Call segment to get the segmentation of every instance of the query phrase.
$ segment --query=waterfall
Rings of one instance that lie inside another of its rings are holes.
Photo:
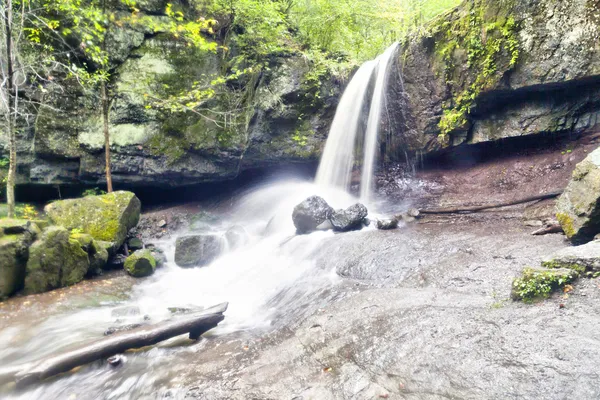
[[[370,104],[364,143],[364,156],[363,171],[361,181],[361,198],[367,202],[370,193],[376,156],[378,136],[382,110],[385,104],[385,95],[389,72],[393,57],[398,48],[399,44],[395,43],[381,55],[374,60],[364,63],[358,70],[348,85],[341,99],[336,112],[317,174],[316,183],[320,186],[345,190],[349,189],[351,175],[355,160],[355,147],[359,130],[363,126],[361,118],[366,105]],[[375,82],[372,98],[368,99],[367,93],[375,75]]]
[[[373,94],[369,115],[367,129],[365,136],[364,158],[361,182],[361,199],[368,202],[372,186],[373,176],[379,131],[382,109],[385,102],[385,94],[391,63],[399,45],[398,43],[394,43],[381,55],[377,59],[377,77]]]
[[[316,183],[321,186],[339,188],[345,190],[349,188],[351,172],[354,162],[354,148],[358,131],[361,113],[364,106],[367,90],[377,63],[373,61],[368,61],[362,65],[351,80],[340,101],[331,127],[326,145],[317,174]]]

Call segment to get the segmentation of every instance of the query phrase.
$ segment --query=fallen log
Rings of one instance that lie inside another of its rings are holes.
[[[419,210],[420,214],[445,214],[468,213],[482,211],[490,209],[499,208],[522,204],[555,198],[561,195],[563,191],[558,191],[541,195],[524,198],[512,201],[498,203],[494,203],[486,205],[469,207],[463,207]]]
[[[532,235],[537,236],[538,236],[557,233],[563,233],[563,229],[561,225],[557,224],[552,224],[540,229],[533,232]]]
[[[135,349],[153,345],[165,340],[188,333],[191,339],[197,340],[202,334],[216,327],[224,318],[223,314],[227,308],[227,302],[206,310],[201,313],[187,316],[179,319],[169,320],[150,326],[146,326],[133,330],[115,334],[58,355],[51,356],[40,361],[0,370],[0,384],[14,381],[19,388],[71,370],[76,367],[113,356],[131,349]]]

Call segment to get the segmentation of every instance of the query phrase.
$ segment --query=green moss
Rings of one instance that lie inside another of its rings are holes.
[[[561,213],[557,213],[557,218],[560,224],[568,238],[572,238],[576,235],[576,231],[574,227],[572,218],[567,214],[565,213],[559,212]]]
[[[542,267],[550,269],[562,269],[560,268],[569,269],[575,271],[581,275],[586,274],[587,270],[586,266],[580,264],[574,263],[563,263],[556,261],[546,261],[542,263]]]
[[[511,297],[515,300],[520,300],[527,303],[530,303],[548,298],[552,292],[562,288],[567,284],[572,282],[578,277],[578,273],[572,270],[568,273],[558,270],[541,270],[530,268],[526,268],[520,278],[516,278],[513,282]]]
[[[435,52],[438,75],[442,75],[451,93],[451,99],[443,104],[443,114],[439,124],[441,132],[440,141],[447,142],[446,136],[457,130],[464,130],[468,123],[468,118],[477,98],[483,91],[495,87],[500,81],[506,72],[510,71],[518,62],[520,55],[520,43],[518,37],[519,28],[515,20],[510,14],[512,10],[512,2],[503,2],[502,6],[494,2],[483,0],[476,0],[467,3],[463,11],[456,11],[451,20],[437,21],[433,27],[433,35],[436,40]]]
[[[128,274],[135,277],[143,277],[148,276],[153,274],[156,268],[156,261],[151,252],[152,251],[145,249],[147,250],[139,250],[134,253],[127,258],[125,262],[124,267]]]
[[[97,240],[113,242],[120,246],[124,241],[129,230],[136,225],[139,219],[141,204],[133,193],[120,191],[98,196],[89,196],[77,199],[57,201],[46,206],[45,212],[54,223],[69,229],[78,229],[82,233],[88,234]]]

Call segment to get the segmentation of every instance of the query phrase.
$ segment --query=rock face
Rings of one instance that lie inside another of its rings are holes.
[[[46,206],[45,211],[49,218],[56,224],[69,229],[77,229],[84,233],[91,235],[94,239],[114,243],[117,249],[123,244],[129,230],[137,225],[140,216],[141,204],[138,198],[131,192],[120,191],[98,196],[90,196],[77,199],[57,201]]]
[[[597,149],[588,156],[584,161],[577,165],[570,182],[564,193],[559,199],[557,203],[557,217],[567,237],[575,243],[584,243],[592,240],[596,234],[600,233],[600,149]]]
[[[404,147],[411,151],[437,151],[453,146],[495,141],[502,139],[547,133],[556,135],[589,132],[600,124],[600,48],[598,44],[600,25],[597,18],[597,3],[586,0],[557,1],[547,0],[536,1],[516,0],[499,2],[476,0],[467,0],[456,9],[431,23],[426,34],[417,35],[403,45],[400,54],[405,92],[398,93],[390,86],[393,103],[392,124],[396,133],[386,140],[393,154]]]
[[[198,267],[208,265],[221,254],[223,247],[222,238],[216,235],[190,235],[179,237],[176,242],[175,257],[175,263],[181,267]]]
[[[296,206],[293,211],[292,218],[298,233],[301,234],[312,232],[320,225],[330,218],[334,211],[324,199],[318,196],[312,196]]]
[[[335,231],[345,232],[362,228],[363,222],[368,214],[367,208],[363,205],[358,203],[344,210],[340,210],[333,213],[329,219]]]
[[[128,274],[132,276],[137,278],[149,276],[153,274],[156,268],[156,261],[150,250],[138,250],[129,256],[125,261],[124,268]]]
[[[24,289],[27,294],[39,293],[58,288],[75,284],[83,280],[87,273],[90,266],[88,255],[78,240],[71,238],[68,230],[62,227],[49,227],[38,240],[33,243],[29,249],[29,258],[27,262]]]

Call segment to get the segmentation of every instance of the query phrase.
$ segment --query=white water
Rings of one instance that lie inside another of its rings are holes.
[[[344,92],[339,104],[331,127],[326,145],[317,174],[316,183],[323,187],[335,187],[345,191],[349,188],[351,174],[354,163],[354,154],[356,139],[359,129],[359,123],[365,100],[367,90],[377,63],[373,60],[363,64],[356,73]]]
[[[375,162],[377,150],[377,146],[382,109],[385,103],[385,95],[389,74],[390,67],[393,60],[393,56],[397,51],[399,44],[397,43],[391,46],[381,55],[377,59],[377,76],[370,109],[366,134],[365,135],[364,158],[361,183],[361,201],[368,201],[371,194]]]

